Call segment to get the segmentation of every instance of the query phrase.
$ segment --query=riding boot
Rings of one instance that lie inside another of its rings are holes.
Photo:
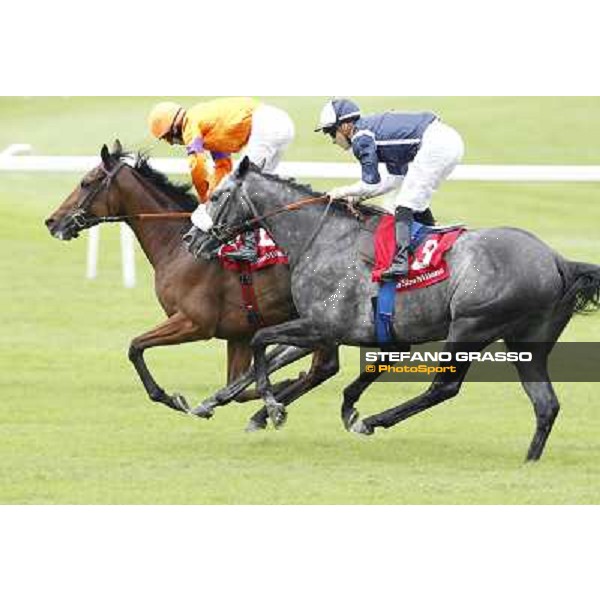
[[[396,233],[397,253],[391,266],[382,276],[382,281],[395,281],[401,278],[407,277],[409,273],[409,249],[411,241],[411,232],[414,219],[413,213],[410,209],[403,207],[398,207],[395,214],[396,222]]]
[[[243,244],[239,249],[227,254],[227,258],[237,262],[255,263],[258,259],[258,250],[257,246],[256,235],[254,231],[243,234]]]
[[[220,242],[209,234],[194,226],[193,226],[184,237],[183,240],[185,246],[191,255],[197,260],[212,260],[217,256],[220,245],[221,246]]]
[[[419,224],[432,227],[436,226],[436,221],[432,212],[430,208],[422,212],[418,212],[414,213],[414,218],[415,222],[419,223]]]

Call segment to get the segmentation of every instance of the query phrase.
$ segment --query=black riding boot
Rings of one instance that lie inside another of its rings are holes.
[[[255,232],[251,231],[243,235],[243,244],[239,250],[227,254],[227,258],[237,262],[242,262],[253,263],[257,261],[258,257],[258,252]]]
[[[414,218],[413,213],[409,208],[400,207],[396,209],[395,217],[396,219],[396,233],[397,253],[391,266],[382,276],[382,281],[395,281],[400,278],[407,277],[409,273],[409,248],[411,241],[411,231]]]
[[[219,248],[221,244],[217,240],[207,233],[194,226],[193,226],[183,238],[184,245],[196,260],[211,260],[216,257]]]
[[[436,221],[432,212],[431,209],[427,209],[426,211],[414,213],[414,221],[422,225],[434,227],[436,225]]]

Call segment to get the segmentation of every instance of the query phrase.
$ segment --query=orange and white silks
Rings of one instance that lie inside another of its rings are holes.
[[[231,155],[240,152],[247,144],[252,131],[252,117],[260,102],[250,98],[224,98],[198,104],[188,110],[183,125],[183,140],[188,149],[192,178],[195,187],[202,202],[208,201],[211,191],[217,187],[222,179],[232,171],[233,166]],[[215,167],[213,174],[209,174],[206,162],[206,152],[210,152],[214,161]]]

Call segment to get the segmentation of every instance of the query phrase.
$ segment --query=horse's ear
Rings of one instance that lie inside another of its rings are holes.
[[[110,165],[111,155],[109,151],[108,147],[106,144],[102,146],[101,153],[101,157],[103,164],[107,167]]]
[[[121,156],[123,152],[123,147],[120,141],[121,140],[116,139],[113,146],[112,154],[116,156]]]
[[[240,178],[244,178],[250,170],[251,162],[248,156],[245,156],[239,165],[237,170],[236,173],[236,177]]]

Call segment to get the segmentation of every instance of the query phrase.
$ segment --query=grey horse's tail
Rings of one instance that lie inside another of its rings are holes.
[[[563,274],[567,287],[566,292],[561,304],[568,306],[572,306],[573,314],[591,313],[600,309],[600,266],[583,263],[571,263],[566,264],[567,269],[563,269]]]

